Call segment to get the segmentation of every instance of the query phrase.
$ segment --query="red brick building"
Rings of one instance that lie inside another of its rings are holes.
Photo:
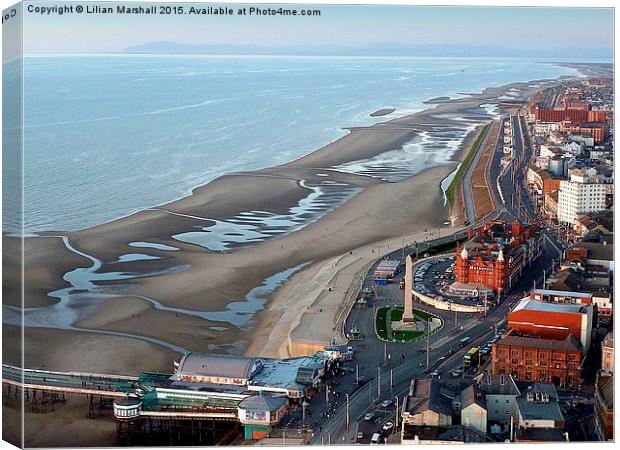
[[[561,127],[561,131],[566,132],[564,133],[580,134],[588,136],[593,137],[596,145],[603,142],[606,136],[607,129],[605,123],[593,122],[572,123],[564,122]]]
[[[468,230],[469,240],[456,250],[455,273],[457,281],[450,289],[456,291],[468,285],[483,285],[493,289],[499,296],[503,290],[510,287],[515,279],[520,276],[524,268],[540,255],[542,248],[542,239],[538,230],[534,225],[522,224],[517,221],[511,223],[502,221],[491,221],[480,228]]]
[[[520,334],[555,340],[564,340],[570,335],[574,336],[580,343],[583,351],[587,352],[590,346],[592,329],[593,309],[592,305],[583,305],[546,302],[525,298],[508,314],[508,328]]]
[[[516,335],[513,330],[493,345],[492,354],[492,374],[509,374],[519,380],[549,383],[563,387],[576,386],[580,384],[580,377],[582,357],[582,349],[580,343],[574,336],[570,335],[565,340],[557,340],[520,336]]]
[[[588,118],[588,110],[572,109],[549,109],[537,107],[535,109],[535,120],[541,122],[560,122],[569,121],[572,123],[577,124],[587,122]]]
[[[535,119],[540,122],[553,122],[557,123],[562,122],[569,122],[575,125],[585,123],[605,123],[607,120],[607,115],[605,111],[591,111],[586,108],[580,108],[572,107],[564,109],[547,109],[536,107],[534,110]]]

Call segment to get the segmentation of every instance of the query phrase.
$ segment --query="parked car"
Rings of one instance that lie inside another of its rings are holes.
[[[357,434],[357,440],[360,440],[364,438],[364,433],[360,431]]]
[[[376,415],[372,412],[369,412],[371,413],[367,413],[364,417],[364,420],[368,421],[372,420],[375,416]]]
[[[387,399],[381,402],[381,406],[385,408],[390,407],[393,403],[393,401],[389,399]]]

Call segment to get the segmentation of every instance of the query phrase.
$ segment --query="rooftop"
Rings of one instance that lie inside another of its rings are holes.
[[[567,304],[561,303],[554,303],[544,302],[528,298],[525,298],[520,301],[512,311],[512,312],[525,311],[530,311],[551,312],[573,314],[582,314],[586,313],[586,307],[582,305]]]
[[[260,395],[255,395],[246,398],[239,403],[239,408],[250,410],[277,411],[287,402],[284,398],[280,397],[276,397]]]
[[[558,396],[554,386],[550,384],[540,383],[531,383],[527,388],[521,389],[522,393],[517,399],[517,403],[521,416],[525,420],[551,420],[559,422],[565,421],[558,402]]]
[[[262,363],[260,359],[240,356],[207,354],[201,353],[186,353],[181,360],[177,372],[177,377],[181,375],[191,376],[193,375],[211,377],[222,377],[229,378],[250,379],[254,372],[260,369]]]
[[[464,389],[461,393],[461,410],[466,408],[474,403],[483,408],[486,409],[486,405],[485,396],[484,392],[477,386],[473,385],[469,385],[468,387]]]
[[[584,247],[588,250],[588,259],[602,260],[607,261],[613,261],[613,244],[590,242],[582,242],[577,245]]]
[[[432,426],[418,426],[405,424],[403,428],[403,439],[408,440],[413,440],[417,438],[421,441],[437,441],[469,443],[474,442],[483,442],[485,441],[484,437],[471,430],[466,429],[461,426],[438,427]]]
[[[412,379],[409,392],[406,401],[404,411],[410,415],[415,415],[422,412],[430,410],[440,414],[452,416],[452,408],[451,401],[440,393],[439,385],[435,378],[422,378],[418,379]]]
[[[520,392],[512,376],[510,375],[504,375],[487,373],[483,373],[474,378],[475,383],[486,395],[512,395],[516,396],[520,394]]]
[[[313,372],[323,368],[325,361],[316,356],[308,357],[291,358],[282,360],[274,359],[263,359],[263,369],[253,377],[251,384],[254,386],[263,386],[272,388],[287,389],[298,389],[303,388],[300,382],[302,378],[305,382],[308,378],[305,373],[303,377],[299,377],[300,373],[309,368]]]
[[[396,260],[383,259],[379,264],[378,263],[377,270],[396,270],[400,265],[400,261]]]
[[[470,240],[464,243],[462,248],[457,249],[457,254],[464,258],[473,259],[480,258],[484,261],[498,259],[500,255],[508,261],[510,257],[514,257],[524,252],[529,240],[536,232],[536,227],[528,224],[522,224],[517,221],[512,222],[501,220],[495,220],[487,223],[481,227],[470,231],[474,233]]]
[[[613,409],[613,390],[614,388],[613,375],[608,376],[601,376],[597,378],[596,385],[596,390],[599,395],[601,399],[605,404],[608,409]]]
[[[502,346],[521,347],[542,349],[554,351],[577,352],[581,352],[581,345],[573,335],[568,335],[566,339],[562,341],[525,336],[520,336],[509,334],[508,335],[499,340],[495,345]]]
[[[556,296],[567,297],[592,298],[594,294],[588,293],[577,292],[571,291],[566,291],[546,289],[535,289],[530,292],[545,295]]]
[[[516,441],[519,442],[558,442],[567,441],[566,437],[563,430],[558,428],[527,428],[525,429],[521,428],[517,430]]]

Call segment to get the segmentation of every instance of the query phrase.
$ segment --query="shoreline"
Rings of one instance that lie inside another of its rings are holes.
[[[470,98],[459,98],[419,112],[362,128],[351,129],[344,137],[286,164],[250,172],[226,175],[194,189],[190,196],[93,227],[68,234],[71,243],[82,251],[97,257],[109,268],[126,268],[137,274],[154,265],[190,265],[189,269],[172,274],[132,280],[132,294],[155,298],[164,305],[195,310],[224,311],[232,301],[242,301],[249,291],[272,274],[309,261],[315,261],[290,279],[308,276],[315,265],[352,250],[401,235],[415,224],[420,228],[435,226],[444,221],[447,210],[443,209],[442,217],[437,217],[437,208],[443,208],[441,180],[453,170],[462,152],[462,146],[468,139],[464,136],[460,147],[454,150],[449,161],[426,168],[400,182],[386,182],[366,175],[338,172],[332,167],[339,162],[353,161],[382,154],[390,147],[420,132],[432,132],[455,121],[440,115],[459,113],[466,115],[471,107],[490,102],[508,89],[541,90],[527,86],[538,81],[534,80],[484,90]],[[284,211],[304,197],[304,189],[299,186],[299,178],[319,182],[326,178],[335,183],[344,183],[361,188],[361,192],[321,217],[298,230],[225,253],[218,253],[171,238],[178,231],[204,226],[204,217],[222,219],[251,208]],[[247,329],[224,323],[219,324],[224,330],[216,336],[209,332],[201,335],[191,350],[204,349],[207,343],[226,352],[225,343],[236,340],[248,349],[257,338],[251,339],[247,335],[263,327],[267,312],[277,301],[279,292],[296,283],[290,281],[272,293]],[[148,328],[148,323],[135,324],[127,314],[106,310],[105,306],[80,323],[103,329],[122,330]],[[156,261],[139,261],[117,264],[118,257],[132,250],[129,244],[138,240],[177,247],[177,252],[141,248],[138,252],[162,258]],[[191,342],[192,332],[190,327],[184,331],[153,331],[171,342]],[[428,189],[428,182],[436,182],[435,190],[416,208],[410,207],[420,201],[415,189]],[[62,260],[64,251],[47,248],[40,256],[50,261]],[[148,308],[154,322],[166,323],[161,312]],[[55,279],[62,280],[61,267],[48,267],[48,275],[59,274]],[[28,279],[26,289],[33,292],[38,276]],[[415,187],[414,191],[402,194],[401,187]],[[385,225],[384,217],[390,217],[390,223]],[[36,237],[25,240],[36,242]]]
[[[561,75],[555,78],[536,79],[527,81],[518,81],[498,86],[484,88],[482,92],[465,93],[461,92],[456,93],[459,97],[440,96],[424,100],[422,104],[430,107],[413,113],[391,119],[385,122],[378,122],[372,125],[357,127],[343,127],[339,129],[346,133],[342,136],[290,161],[281,164],[239,172],[232,172],[213,179],[207,182],[187,189],[186,193],[168,201],[152,206],[146,206],[126,214],[89,227],[72,230],[49,230],[23,235],[29,238],[62,235],[76,233],[122,220],[147,210],[173,204],[195,195],[197,190],[201,190],[221,178],[237,174],[259,173],[263,171],[289,165],[297,161],[305,158],[349,136],[352,131],[371,128],[377,125],[386,124],[420,114],[435,112],[437,107],[447,103],[451,103],[482,95],[486,91],[506,88],[507,91],[513,86],[544,82],[556,82],[565,79],[572,79],[576,77],[569,75]],[[600,72],[590,66],[613,66],[613,63],[585,63],[542,61],[531,61],[536,64],[544,64],[570,68],[579,71],[581,77],[594,76],[602,76]],[[386,107],[366,112],[371,117],[382,117],[398,111],[398,109]],[[391,57],[361,57],[361,59],[395,59]],[[29,55],[35,57],[47,57],[68,56],[61,54],[59,55]],[[193,55],[171,55],[147,54],[142,56],[192,56]],[[99,56],[99,54],[71,54],[71,56]],[[194,55],[193,56],[218,57],[223,55]],[[275,55],[254,55],[260,57],[272,57]],[[453,59],[469,59],[469,57],[456,57]],[[428,59],[425,57],[411,57],[415,59]],[[3,237],[17,237],[3,234]],[[141,56],[131,54],[126,56]],[[314,55],[307,58],[315,58]],[[477,56],[472,59],[479,59]],[[240,55],[231,55],[235,57]]]

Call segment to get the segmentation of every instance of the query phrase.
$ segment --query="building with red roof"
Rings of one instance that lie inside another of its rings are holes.
[[[499,220],[494,220],[477,229],[469,229],[468,234],[469,240],[456,250],[455,271],[456,281],[451,288],[452,292],[464,291],[468,285],[475,286],[484,285],[494,290],[499,296],[505,289],[509,288],[527,266],[540,255],[542,248],[542,236],[535,225],[522,224],[516,220],[513,223]]]
[[[587,352],[590,346],[592,330],[593,308],[591,304],[550,303],[526,298],[520,301],[517,305],[508,315],[508,328],[522,334],[555,340],[563,340],[572,335],[580,342],[583,352]]]
[[[571,334],[563,340],[546,339],[538,337],[522,336],[517,335],[514,330],[510,330],[503,338],[493,345],[492,354],[492,373],[510,375],[517,380],[530,381],[537,381],[543,383],[551,383],[557,386],[566,387],[574,387],[580,384],[581,377],[582,347],[579,341]]]

